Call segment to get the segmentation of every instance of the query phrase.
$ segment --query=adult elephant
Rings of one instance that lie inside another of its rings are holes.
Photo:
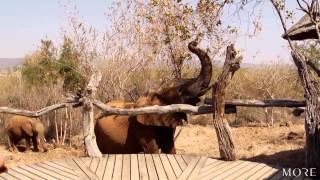
[[[148,153],[159,153],[160,148],[162,153],[176,153],[174,142],[174,135],[176,127],[178,124],[182,123],[182,120],[187,120],[186,113],[169,113],[160,115],[153,114],[133,116],[126,116],[112,115],[100,118],[98,118],[95,127],[95,131],[98,147],[102,153],[137,153],[141,152]],[[127,108],[135,108],[156,105],[185,104],[196,105],[200,100],[200,96],[204,95],[208,89],[212,74],[212,64],[208,54],[204,51],[197,47],[196,40],[188,44],[188,49],[199,57],[201,64],[201,70],[198,77],[190,79],[183,79],[175,81],[168,87],[162,88],[157,92],[149,93],[141,97],[135,103],[118,100],[107,103],[110,107]]]

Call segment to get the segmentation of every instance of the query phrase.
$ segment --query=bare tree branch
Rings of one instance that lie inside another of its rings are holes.
[[[37,111],[22,110],[13,108],[5,107],[0,107],[0,113],[3,113],[12,114],[24,116],[31,117],[38,117],[48,113],[54,110],[61,109],[59,108],[64,108],[71,105],[75,104],[76,103],[66,102],[65,103],[61,103],[52,105],[44,108]]]

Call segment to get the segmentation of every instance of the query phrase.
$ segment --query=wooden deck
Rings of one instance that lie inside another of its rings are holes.
[[[125,154],[113,155],[109,154],[101,158],[92,158],[86,157],[44,162],[32,165],[27,165],[15,167],[11,169],[6,173],[0,174],[0,179],[21,179],[25,180],[34,179],[87,179],[130,180],[168,180],[178,179],[183,180],[190,179],[195,180],[199,179],[203,180],[216,179],[270,179],[274,180],[281,179],[292,179],[282,177],[282,170],[271,167],[265,164],[239,160],[232,162],[218,160],[206,157],[182,155],[152,154]],[[303,179],[303,177],[299,177],[298,179]]]

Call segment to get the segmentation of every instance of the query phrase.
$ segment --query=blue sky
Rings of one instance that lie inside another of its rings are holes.
[[[34,51],[42,38],[46,38],[56,40],[62,36],[62,28],[67,22],[65,10],[62,5],[68,2],[67,0],[52,0],[48,1],[40,0],[30,0],[26,1],[18,0],[9,0],[1,2],[0,10],[0,58],[7,58],[24,57],[25,55]],[[289,52],[287,48],[287,42],[280,38],[283,31],[277,16],[268,0],[267,0],[257,9],[262,9],[262,32],[257,36],[253,38],[249,38],[243,35],[247,32],[248,23],[244,21],[238,22],[237,18],[234,18],[232,14],[226,14],[223,21],[228,22],[229,18],[235,20],[231,23],[240,24],[241,36],[237,39],[236,44],[238,48],[242,49],[245,56],[244,61],[247,63],[269,63],[280,57],[284,63],[290,62],[289,57]],[[84,0],[73,1],[76,5],[80,13],[82,19],[87,23],[101,30],[106,26],[106,16],[104,15],[111,3],[109,0],[96,0],[92,1]],[[295,1],[290,0],[288,6],[292,7],[296,6]],[[241,16],[247,16],[251,11],[241,13]]]

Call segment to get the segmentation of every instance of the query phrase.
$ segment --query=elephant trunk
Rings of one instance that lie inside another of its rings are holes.
[[[197,78],[195,78],[193,82],[187,87],[187,91],[192,95],[195,97],[199,97],[205,94],[209,88],[208,89],[211,80],[212,74],[212,63],[210,58],[207,53],[203,50],[197,47],[198,43],[197,44],[197,40],[196,40],[189,43],[188,48],[191,52],[197,55],[201,63],[201,68],[200,73]]]
[[[40,143],[42,147],[44,152],[47,152],[48,150],[45,139],[44,137],[40,139]]]

